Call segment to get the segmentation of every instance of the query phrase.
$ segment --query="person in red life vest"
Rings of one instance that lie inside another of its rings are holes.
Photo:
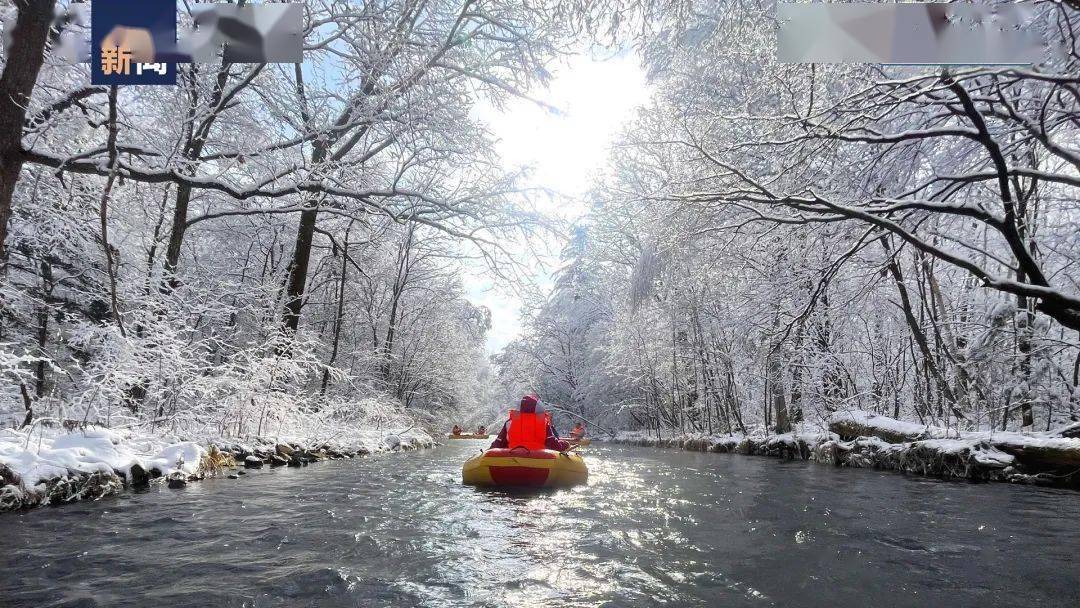
[[[462,429],[456,424],[452,427],[452,431],[451,431],[453,435],[461,435],[462,433]]]
[[[536,393],[530,393],[523,397],[517,410],[511,410],[509,419],[489,448],[513,448],[521,446],[530,449],[546,449],[564,451],[570,447],[566,441],[560,439],[548,413],[544,410]]]
[[[583,423],[579,422],[574,426],[570,434],[570,437],[575,440],[579,440],[583,438],[585,434],[585,428]]]

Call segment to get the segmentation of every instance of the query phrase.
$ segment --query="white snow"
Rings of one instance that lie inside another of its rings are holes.
[[[851,441],[841,441],[838,435],[827,431],[811,429],[778,435],[766,436],[761,428],[756,428],[748,437],[741,434],[729,435],[682,434],[664,430],[658,438],[656,431],[619,432],[612,441],[640,445],[700,449],[703,441],[710,451],[732,451],[743,442],[748,440],[767,447],[783,445],[794,447],[801,442],[816,450],[811,459],[828,459],[827,452],[818,453],[817,448],[836,444],[847,450],[899,455],[914,448],[925,448],[944,454],[968,455],[976,463],[992,469],[1002,469],[1019,465],[1025,449],[1042,448],[1080,452],[1080,438],[1061,437],[1062,428],[1055,431],[1023,433],[1015,432],[959,431],[901,421],[861,410],[836,412],[829,421],[853,421],[866,428],[884,430],[896,436],[927,437],[919,440],[891,442],[876,436],[860,436]]]
[[[24,488],[31,488],[48,479],[95,472],[114,473],[130,478],[131,467],[138,465],[147,471],[157,467],[165,476],[177,471],[189,476],[197,475],[200,461],[207,449],[192,441],[172,443],[166,438],[143,435],[132,437],[133,433],[97,428],[71,432],[40,428],[30,432],[8,429],[0,430],[0,461],[18,475]]]
[[[241,445],[249,453],[258,450],[273,451],[277,443],[292,443],[314,448],[326,444],[340,451],[357,451],[380,452],[397,449],[431,447],[435,442],[427,432],[417,429],[395,433],[376,429],[355,429],[332,438],[264,437],[244,444],[213,436],[186,438],[154,433],[147,430],[112,430],[96,427],[73,431],[38,426],[28,430],[0,429],[0,462],[18,476],[18,487],[4,486],[0,493],[42,492],[44,487],[39,485],[48,480],[98,472],[119,474],[130,480],[132,467],[138,465],[148,472],[156,468],[164,477],[177,473],[189,478],[200,476],[200,463],[210,444],[222,447]]]
[[[948,435],[945,429],[916,423],[903,421],[861,410],[852,410],[848,411],[841,411],[833,413],[829,421],[833,422],[850,421],[863,426],[876,428],[899,435],[917,436],[924,435],[929,438],[944,438]]]
[[[159,469],[164,475],[169,475],[176,471],[189,475],[198,475],[199,464],[207,449],[193,442],[181,442],[164,448],[155,456],[148,460],[150,467]]]
[[[960,454],[967,450],[972,454],[975,460],[981,464],[993,466],[1008,466],[1015,463],[1015,457],[1000,450],[982,441],[971,439],[931,439],[905,444],[894,444],[901,449],[916,445],[927,447],[941,453]]]
[[[686,445],[706,445],[710,451],[732,451],[741,443],[749,439],[758,442],[764,442],[770,445],[784,444],[793,447],[797,446],[799,441],[811,445],[838,438],[834,434],[821,430],[808,430],[767,436],[762,429],[755,429],[747,435],[736,433],[731,435],[721,434],[680,434],[666,430],[661,432],[658,440],[656,431],[624,431],[617,433],[613,440],[618,443],[627,443],[641,445],[673,447],[682,447]],[[719,450],[722,446],[726,450]]]
[[[139,464],[145,467],[142,458],[125,445],[120,434],[101,429],[88,430],[84,432],[66,433],[49,429],[28,433],[5,428],[0,433],[0,463],[7,466],[18,475],[24,488],[30,488],[47,479],[69,476],[75,474],[101,472],[119,472],[127,475],[132,465]]]
[[[392,434],[388,435],[384,438],[384,445],[389,449],[394,449],[400,446],[402,442],[400,437],[396,435]]]

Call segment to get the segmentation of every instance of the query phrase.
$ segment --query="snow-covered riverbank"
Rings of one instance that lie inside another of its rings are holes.
[[[609,441],[616,443],[719,453],[733,453],[808,460],[840,466],[894,470],[908,473],[946,478],[1010,482],[1080,488],[1080,424],[1048,432],[962,432],[904,422],[862,411],[836,412],[828,422],[828,428],[766,436],[762,434],[710,435],[636,431],[621,433]]]
[[[175,487],[210,476],[237,476],[243,472],[237,469],[267,466],[304,466],[321,460],[360,457],[380,452],[428,448],[435,445],[433,438],[422,430],[393,431],[366,429],[339,434],[332,438],[283,436],[254,438],[245,441],[209,436],[178,436],[133,429],[117,430],[91,426],[80,431],[38,427],[29,431],[0,429],[0,511],[94,499],[122,492],[126,488],[144,486],[157,478]]]

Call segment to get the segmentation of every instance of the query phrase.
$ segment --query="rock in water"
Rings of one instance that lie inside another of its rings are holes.
[[[11,485],[19,486],[20,481],[19,476],[7,466],[1,463],[0,464],[0,486]]]
[[[122,491],[123,487],[123,483],[118,476],[111,472],[96,472],[82,478],[82,484],[75,499],[82,500],[96,500],[109,495],[116,494]]]
[[[187,485],[187,481],[182,473],[175,473],[170,475],[167,481],[168,488],[177,489],[185,487]]]
[[[276,449],[277,453],[282,456],[287,457],[291,456],[294,452],[293,448],[286,444],[282,443],[276,445]]]
[[[251,455],[244,459],[244,468],[261,468],[263,465],[263,461],[257,456]]]
[[[128,481],[132,487],[143,487],[149,484],[150,475],[140,464],[133,464],[130,469],[130,473],[128,477]]]
[[[3,485],[0,489],[0,512],[19,509],[24,506],[24,493],[19,486],[13,485]]]
[[[230,473],[227,477],[230,479],[239,479],[239,475],[235,473],[231,474]],[[243,473],[242,471],[239,473]]]
[[[245,475],[247,474],[246,471],[242,470],[240,470],[235,474],[240,475]],[[260,463],[261,465],[261,462]]]
[[[235,444],[230,446],[229,450],[233,455],[234,459],[238,461],[242,461],[248,456],[252,454],[251,450],[245,446],[239,444]]]
[[[45,493],[44,503],[55,506],[72,500],[75,490],[72,482],[69,477],[65,476],[50,479],[45,481]]]

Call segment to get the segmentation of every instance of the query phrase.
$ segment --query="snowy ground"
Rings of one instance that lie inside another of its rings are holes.
[[[1048,432],[964,432],[900,421],[865,411],[836,412],[828,422],[828,428],[810,429],[777,435],[767,435],[762,431],[750,434],[714,435],[648,431],[622,432],[611,440],[617,443],[661,447],[673,447],[696,451],[729,452],[811,460],[829,464],[862,468],[882,468],[918,474],[957,478],[1020,482],[1073,487],[1080,487],[1080,424]]]
[[[354,456],[386,451],[431,447],[435,441],[423,430],[364,429],[340,430],[331,436],[295,436],[285,435],[239,440],[198,434],[183,436],[152,432],[146,429],[108,429],[94,426],[74,431],[37,426],[28,430],[0,429],[0,511],[104,496],[121,491],[124,487],[144,483],[150,478],[163,477],[180,484],[220,472],[222,463],[243,465],[288,464],[294,453],[305,463],[316,460]],[[211,452],[220,453],[216,459]]]

